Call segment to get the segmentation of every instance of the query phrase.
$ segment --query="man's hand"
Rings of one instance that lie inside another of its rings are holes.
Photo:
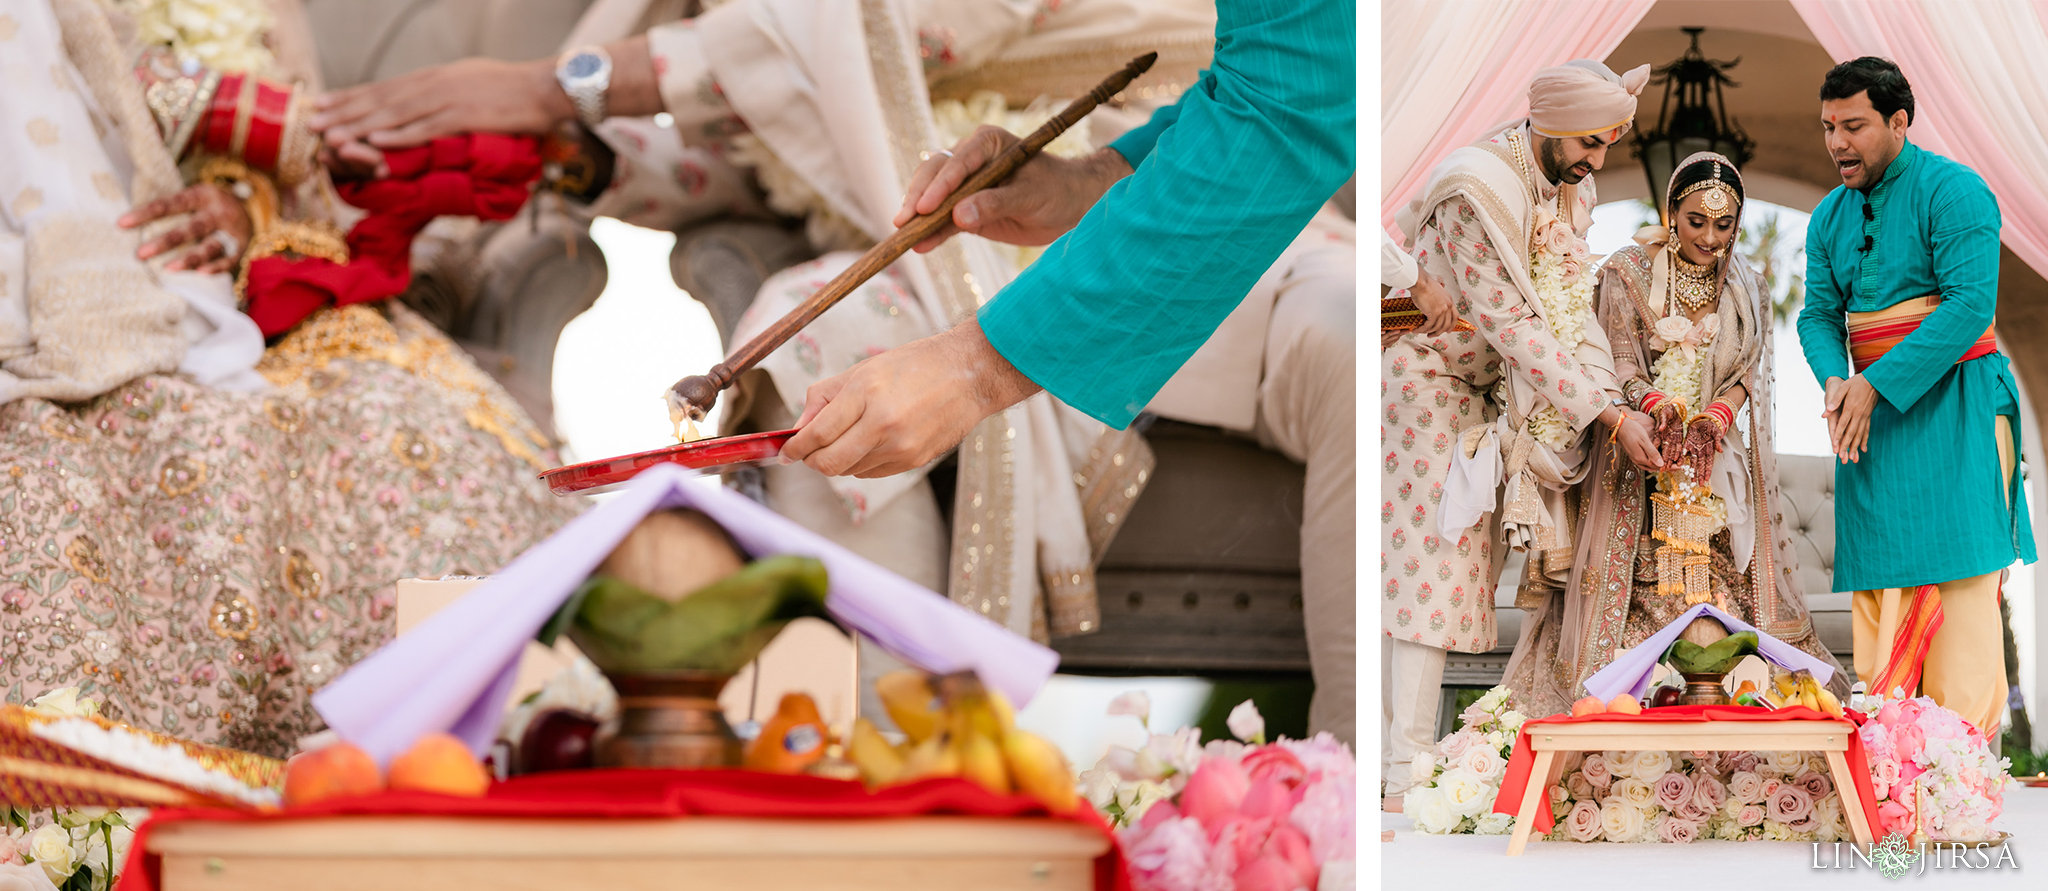
[[[188,187],[170,196],[141,205],[118,219],[118,225],[124,228],[135,228],[169,216],[189,214],[189,219],[139,247],[136,256],[145,260],[190,245],[191,249],[168,263],[165,268],[171,270],[194,270],[204,273],[226,272],[233,268],[252,237],[253,225],[243,205],[226,189],[209,182]],[[233,251],[214,233],[225,233],[233,242]]]
[[[1639,468],[1648,471],[1662,471],[1666,466],[1652,433],[1652,421],[1649,415],[1640,412],[1617,409],[1623,421],[1616,438],[1628,459]]]
[[[1858,375],[1846,381],[1831,377],[1826,386],[1826,407],[1822,416],[1828,419],[1831,443],[1839,460],[1845,463],[1858,463],[1861,455],[1868,452],[1870,417],[1879,395],[1865,377]]]
[[[1408,291],[1416,306],[1426,316],[1426,321],[1414,330],[1418,333],[1436,335],[1450,332],[1458,319],[1453,299],[1439,281],[1425,271],[1421,273],[1416,282]]]
[[[422,144],[434,138],[468,132],[541,133],[575,116],[574,106],[555,81],[551,64],[544,61],[517,63],[481,58],[471,58],[416,71],[392,79],[332,92],[315,100],[319,111],[308,123],[337,152],[355,141],[379,148],[398,148]]]
[[[1110,186],[1133,170],[1120,153],[1105,147],[1084,158],[1068,160],[1041,153],[1029,160],[1003,183],[970,196],[955,206],[950,224],[914,248],[921,253],[928,252],[962,231],[1009,244],[1036,246],[1047,245],[1074,227]],[[951,156],[936,152],[913,171],[903,204],[892,224],[899,228],[917,216],[935,211],[961,184],[1020,138],[994,126],[983,126],[953,147]]]
[[[927,465],[954,447],[983,419],[1036,393],[1040,388],[1022,375],[989,344],[976,321],[972,319],[948,331],[903,345],[861,362],[843,374],[819,382],[809,389],[797,432],[781,451],[784,458],[802,461],[827,476],[885,477]]]

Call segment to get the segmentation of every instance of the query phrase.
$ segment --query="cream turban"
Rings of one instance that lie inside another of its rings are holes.
[[[1631,126],[1637,107],[1637,98],[1649,79],[1652,67],[1646,64],[1618,76],[1600,62],[1582,59],[1539,71],[1532,80],[1529,89],[1531,127],[1536,133],[1553,138],[1568,138],[1593,135]]]

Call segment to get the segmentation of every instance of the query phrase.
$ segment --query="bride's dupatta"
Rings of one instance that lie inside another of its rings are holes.
[[[1532,715],[1562,713],[1581,692],[1579,684],[1648,634],[1628,627],[1639,551],[1650,530],[1649,497],[1652,476],[1637,469],[1612,437],[1612,429],[1596,422],[1590,441],[1592,472],[1572,493],[1579,534],[1573,569],[1562,590],[1526,573],[1523,582],[1541,592],[1538,606],[1528,617],[1505,677],[1523,710]],[[1829,659],[1813,634],[1811,619],[1795,582],[1796,559],[1788,532],[1780,527],[1773,415],[1772,328],[1764,288],[1745,262],[1733,257],[1724,267],[1718,313],[1720,329],[1703,366],[1701,391],[1719,398],[1739,383],[1748,391],[1747,418],[1730,429],[1710,477],[1714,491],[1726,500],[1732,550],[1754,593],[1754,615],[1742,616],[1763,631]],[[1617,250],[1603,265],[1595,308],[1614,352],[1616,381],[1650,380],[1652,329],[1663,308],[1652,304],[1656,252],[1644,245]]]

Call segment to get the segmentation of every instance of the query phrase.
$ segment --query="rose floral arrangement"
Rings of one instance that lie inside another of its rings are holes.
[[[134,835],[134,826],[141,824],[148,810],[136,808],[118,810],[96,807],[58,809],[39,812],[0,806],[0,887],[41,886],[37,873],[62,891],[105,891],[113,887]],[[98,702],[80,698],[76,686],[47,692],[32,703],[31,709],[56,717],[83,717],[98,714]]]
[[[1989,824],[2001,813],[2003,791],[2011,781],[2008,759],[1995,758],[1983,734],[1954,711],[1938,705],[1927,697],[1908,699],[1869,700],[1865,705],[1869,717],[1860,731],[1871,766],[1873,792],[1877,796],[1881,837],[1896,831],[1910,836],[1922,828],[1934,840],[1973,842],[1991,840],[1995,834]]]
[[[1418,784],[1404,797],[1402,810],[1412,818],[1416,831],[1427,834],[1465,834],[1498,835],[1512,831],[1514,817],[1492,812],[1517,734],[1526,717],[1508,706],[1509,690],[1504,686],[1495,686],[1460,714],[1460,729],[1441,740],[1433,750],[1422,752],[1411,766]]]
[[[1565,222],[1548,209],[1539,206],[1535,212],[1531,280],[1544,313],[1544,320],[1565,354],[1575,356],[1578,347],[1585,342],[1585,326],[1592,317],[1594,288],[1597,271],[1585,241]],[[1546,402],[1529,415],[1528,427],[1531,437],[1555,450],[1564,448],[1576,432],[1557,408]]]
[[[1687,843],[1702,838],[1722,840],[1833,841],[1849,839],[1841,796],[1834,787],[1825,755],[1802,752],[1671,752],[1654,750],[1638,752],[1575,753],[1566,757],[1562,783],[1549,789],[1552,813],[1558,822],[1548,837],[1552,840]]]
[[[1227,723],[1236,739],[1202,742],[1197,728],[1183,727],[1169,734],[1152,734],[1141,748],[1112,747],[1102,762],[1080,775],[1081,793],[1118,828],[1135,891],[1294,891],[1298,889],[1349,889],[1355,881],[1352,860],[1355,848],[1355,755],[1327,732],[1308,740],[1265,740],[1263,719],[1249,700],[1233,709]],[[1141,691],[1117,698],[1108,713],[1136,717],[1149,729],[1149,699]]]

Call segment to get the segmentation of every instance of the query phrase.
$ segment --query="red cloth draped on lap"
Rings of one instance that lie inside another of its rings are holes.
[[[543,167],[536,138],[488,134],[472,134],[433,140],[425,146],[386,152],[389,176],[376,180],[339,185],[341,198],[369,212],[346,236],[351,260],[345,265],[318,258],[265,257],[250,263],[246,286],[247,312],[267,337],[279,335],[327,304],[342,305],[386,299],[401,293],[410,282],[410,249],[415,236],[437,216],[474,216],[487,220],[505,220],[520,211]]]
[[[1713,721],[1754,721],[1809,720],[1838,721],[1860,727],[1867,716],[1854,710],[1845,710],[1846,720],[1804,707],[1788,707],[1774,710],[1748,706],[1674,706],[1649,710],[1639,715],[1602,713],[1578,717],[1559,715],[1527,721],[1520,730],[1501,788],[1496,799],[1495,812],[1513,815],[1517,813],[1532,771],[1535,755],[1529,739],[1532,729],[1545,725],[1615,721],[1654,723],[1693,723]],[[1868,825],[1875,831],[1879,824],[1875,795],[1870,784],[1870,768],[1860,733],[1848,733],[1848,768],[1860,796]],[[1549,833],[1555,821],[1547,795],[1539,800],[1534,829],[1536,834]]]
[[[422,793],[392,792],[262,814],[231,810],[173,809],[157,811],[136,832],[116,891],[152,891],[160,885],[161,858],[147,853],[147,837],[154,828],[182,820],[281,820],[352,815],[409,815],[559,819],[691,817],[863,818],[937,815],[1068,819],[1100,830],[1112,843],[1108,851],[1096,860],[1095,891],[1130,891],[1129,880],[1112,829],[1084,800],[1073,815],[1054,817],[1039,801],[1023,795],[996,795],[968,781],[955,778],[925,780],[870,792],[857,782],[732,770],[583,770],[530,775],[494,784],[486,797],[472,799]]]

